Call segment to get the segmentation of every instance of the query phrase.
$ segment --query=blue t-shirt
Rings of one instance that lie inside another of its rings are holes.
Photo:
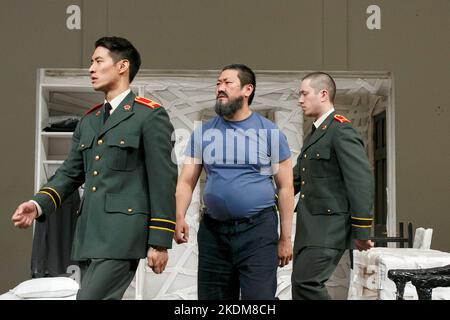
[[[241,121],[228,121],[218,116],[208,121],[195,129],[186,148],[185,155],[196,159],[202,163],[206,172],[206,180],[203,197],[206,208],[206,213],[218,220],[233,220],[251,216],[275,204],[275,189],[272,179],[273,172],[272,165],[285,160],[291,155],[286,137],[277,127],[274,123],[253,111],[249,117]]]

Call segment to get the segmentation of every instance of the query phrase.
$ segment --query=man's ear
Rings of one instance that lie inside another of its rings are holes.
[[[329,101],[329,94],[328,90],[324,89],[323,88],[320,92],[320,101],[322,102]]]
[[[122,74],[129,70],[129,66],[130,66],[129,60],[125,59],[121,59],[123,60],[118,61],[119,73]]]
[[[254,90],[254,86],[252,84],[248,84],[244,86],[245,91],[244,92],[245,97],[249,98],[252,93]]]

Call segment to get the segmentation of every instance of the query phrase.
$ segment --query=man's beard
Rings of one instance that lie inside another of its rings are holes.
[[[214,107],[216,114],[217,114],[222,117],[230,117],[234,115],[238,110],[242,108],[243,104],[243,97],[241,96],[233,100],[230,100],[226,103],[222,103],[218,100],[216,100],[215,107]]]

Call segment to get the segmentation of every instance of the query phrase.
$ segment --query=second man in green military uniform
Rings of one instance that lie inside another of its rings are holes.
[[[359,250],[367,250],[374,244],[368,239],[372,222],[371,212],[373,203],[373,178],[362,140],[346,118],[335,113],[334,106],[336,87],[335,82],[327,73],[315,72],[305,76],[301,82],[299,102],[305,116],[314,118],[312,132],[306,138],[294,169],[294,188],[296,194],[300,192],[300,197],[297,207],[297,221],[294,245],[294,255],[292,279],[292,299],[331,299],[324,284],[334,271],[346,248],[355,247]]]

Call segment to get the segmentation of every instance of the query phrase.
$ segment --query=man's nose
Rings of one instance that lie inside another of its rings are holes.
[[[221,83],[217,85],[216,89],[217,93],[221,92],[225,92],[225,84],[223,83]]]

